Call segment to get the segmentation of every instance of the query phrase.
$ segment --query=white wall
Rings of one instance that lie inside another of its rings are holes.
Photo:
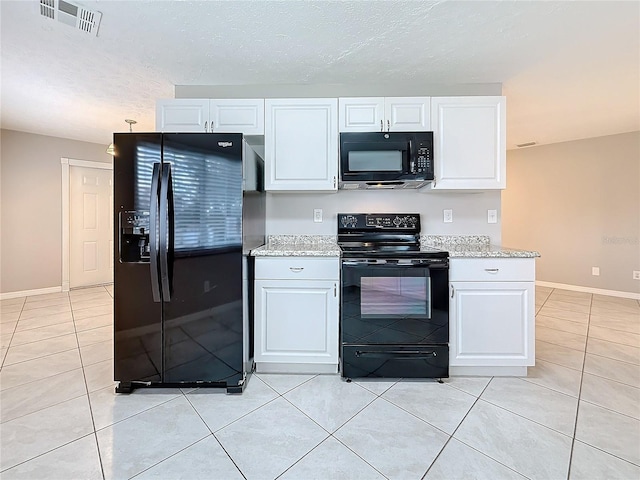
[[[436,96],[481,95],[502,95],[502,83],[444,85],[415,82],[399,81],[392,84],[309,84],[287,85],[265,85],[261,84],[247,85],[175,85],[175,98],[291,98],[340,97],[391,96]]]
[[[500,213],[501,191],[490,191],[479,193],[459,193],[404,191],[387,190],[373,191],[358,191],[340,190],[336,193],[312,194],[281,193],[267,195],[267,234],[314,234],[337,235],[337,213],[421,213],[422,234],[467,234],[490,235],[492,243],[500,244],[501,240]],[[487,209],[494,209],[498,211],[498,224],[487,224]],[[323,223],[313,223],[313,211],[316,207],[323,209]],[[443,223],[443,209],[452,209],[454,222],[450,223]]]
[[[112,159],[106,152],[107,145],[102,145],[2,129],[0,133],[0,200],[0,293],[6,293],[62,286],[62,192],[61,157],[110,163]]]

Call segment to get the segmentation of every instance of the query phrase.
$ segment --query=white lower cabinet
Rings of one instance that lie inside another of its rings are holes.
[[[476,367],[477,373],[483,375],[526,374],[526,367],[534,365],[535,355],[535,299],[535,259],[484,259],[452,259],[450,273],[450,364],[455,373],[455,367]],[[461,368],[457,373],[471,374],[474,370]],[[508,367],[522,367],[514,369]]]
[[[284,373],[336,373],[338,368],[339,262],[337,258],[311,258],[289,257],[275,258],[256,258],[255,305],[255,338],[254,358],[257,372]]]

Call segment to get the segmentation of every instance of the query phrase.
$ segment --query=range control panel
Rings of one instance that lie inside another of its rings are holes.
[[[389,230],[416,233],[420,232],[420,214],[338,214],[338,232],[359,231],[370,231]]]

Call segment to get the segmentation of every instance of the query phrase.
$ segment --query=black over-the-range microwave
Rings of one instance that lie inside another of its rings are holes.
[[[405,188],[418,188],[432,181],[434,177],[433,160],[433,132],[372,132],[352,133],[340,133],[340,177],[339,188],[346,189]]]

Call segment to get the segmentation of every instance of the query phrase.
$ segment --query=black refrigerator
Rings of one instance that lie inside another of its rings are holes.
[[[265,243],[265,195],[263,189],[263,163],[259,153],[261,137],[246,137],[240,134],[166,133],[116,133],[114,138],[114,378],[117,383],[116,392],[125,393],[142,386],[208,386],[226,388],[228,393],[242,393],[253,364],[253,264],[250,250]]]

